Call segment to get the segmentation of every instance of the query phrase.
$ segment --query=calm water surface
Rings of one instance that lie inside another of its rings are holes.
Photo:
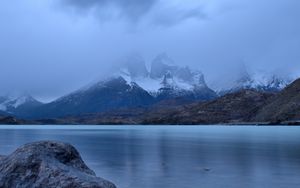
[[[225,188],[300,188],[300,127],[238,127],[204,126],[199,127],[191,126],[182,127],[176,126],[169,127],[165,126],[48,126],[0,126],[0,154],[9,154],[21,145],[29,142],[41,140],[57,140],[71,143],[78,149],[86,163],[100,176],[112,181],[120,188]]]

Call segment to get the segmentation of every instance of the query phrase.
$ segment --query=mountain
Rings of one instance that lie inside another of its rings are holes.
[[[9,116],[9,114],[7,112],[0,110],[0,117]]]
[[[183,125],[190,124],[239,124],[243,123],[248,124],[295,124],[299,123],[300,117],[300,78],[278,93],[259,91],[255,89],[247,89],[227,94],[216,99],[208,101],[192,102],[184,98],[176,98],[154,102],[155,98],[134,83],[129,85],[124,78],[119,77],[114,79],[103,81],[93,86],[83,89],[44,106],[34,113],[42,112],[42,114],[37,114],[45,118],[32,123],[41,124],[179,124]],[[137,101],[132,101],[133,89],[139,97],[141,106],[136,106]],[[14,117],[2,116],[2,122],[14,123]],[[107,98],[97,97],[89,94],[89,99],[85,98],[89,92],[98,95],[99,91],[103,97],[103,93],[107,93]],[[100,105],[91,110],[90,105],[94,105],[94,101],[100,102]],[[106,108],[102,111],[103,104],[110,105],[118,105],[111,108]],[[84,100],[88,101],[86,109],[82,106]],[[126,87],[121,90],[115,90],[115,88],[120,88],[121,84]],[[74,107],[74,100],[79,102]],[[132,102],[124,104],[124,100]],[[111,96],[115,99],[112,103]],[[127,95],[129,98],[122,98]],[[148,103],[145,103],[148,97]],[[45,117],[51,118],[46,120]],[[51,110],[50,106],[54,107]]]
[[[154,59],[151,64],[151,69],[148,71],[146,67],[145,62],[141,57],[135,57],[129,58],[128,62],[125,67],[121,69],[119,75],[129,82],[134,82],[154,97],[155,97],[157,101],[168,99],[181,97],[186,98],[193,100],[208,100],[212,99],[216,97],[216,93],[211,89],[207,85],[205,81],[204,76],[200,71],[193,71],[188,67],[181,67],[176,65],[172,59],[168,57],[164,52],[155,58]]]
[[[183,68],[175,65],[171,59],[165,54],[161,54],[153,60],[149,72],[143,58],[137,55],[126,58],[120,69],[113,73],[108,78],[92,83],[85,87],[49,103],[28,111],[27,114],[21,114],[23,118],[53,118],[103,112],[125,108],[133,108],[150,106],[160,102],[160,101],[176,99],[188,103],[195,101],[205,101],[210,100],[216,97],[216,93],[207,86],[203,74],[199,71],[192,71],[187,67]]]
[[[300,124],[300,80],[299,78],[281,91],[277,92],[267,92],[257,89],[244,89],[231,93],[226,94],[212,101],[183,105],[170,109],[164,109],[160,110],[158,109],[147,112],[140,123],[145,124],[212,124],[227,123],[231,124],[248,123],[281,124]]]
[[[288,85],[293,81],[296,79],[288,75],[285,75],[285,76],[273,73],[270,73],[258,71],[250,74],[244,67],[243,69],[232,75],[228,75],[224,76],[224,79],[219,79],[217,83],[212,83],[212,87],[219,95],[223,95],[229,93],[233,93],[241,90],[248,89],[253,89],[258,91],[269,92],[278,92],[285,88]]]
[[[139,55],[135,54],[137,55],[128,56],[121,64],[120,74],[125,76],[129,76],[132,78],[141,78],[149,76],[149,73],[147,69],[145,60]]]
[[[111,78],[96,83],[92,85],[79,90],[58,99],[50,103],[44,105],[31,112],[30,118],[46,118],[61,117],[71,115],[75,115],[92,113],[104,111],[125,107],[147,106],[153,103],[154,99],[149,93],[135,83],[128,83],[124,78],[120,77],[111,77]]]
[[[42,105],[43,104],[32,97],[33,96],[27,95],[21,95],[19,96],[6,96],[0,97],[0,110],[3,111],[8,114],[12,114],[18,116],[22,116],[25,114],[26,114],[31,110]]]
[[[140,108],[130,108],[118,109],[105,112],[90,114],[85,114],[78,116],[72,116],[54,120],[55,124],[69,124],[67,123],[76,124],[138,124],[179,124],[183,125],[194,124],[216,124],[223,123],[234,124],[251,122],[251,120],[266,103],[267,100],[271,98],[275,94],[262,92],[254,90],[243,90],[238,92],[225,95],[217,99],[207,102],[185,103],[180,103],[178,99],[173,100],[163,101],[151,106]]]
[[[259,111],[253,120],[256,121],[267,121],[277,123],[285,121],[299,121],[300,119],[300,79],[298,79],[295,81],[287,87],[281,92],[277,95],[268,100],[268,104],[261,109]]]

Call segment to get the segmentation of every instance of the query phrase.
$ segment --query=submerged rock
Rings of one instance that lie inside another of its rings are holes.
[[[96,176],[94,172],[86,166],[77,150],[69,144],[49,141],[42,141],[25,145],[16,150],[15,152],[8,156],[0,156],[0,187],[33,188],[31,187],[42,188],[50,188],[54,187],[67,188],[116,188],[116,186],[110,182]]]

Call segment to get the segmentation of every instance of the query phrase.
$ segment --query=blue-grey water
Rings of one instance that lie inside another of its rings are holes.
[[[0,126],[0,154],[5,155],[12,152],[21,145],[30,142],[41,140],[57,140],[71,143],[78,149],[88,166],[94,170],[98,175],[114,182],[120,188],[211,188],[296,188],[300,188],[300,127],[258,127],[242,126],[238,127],[214,126],[127,126]]]

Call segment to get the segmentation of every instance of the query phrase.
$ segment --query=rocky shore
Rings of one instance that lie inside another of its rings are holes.
[[[114,184],[97,176],[94,172],[86,166],[79,153],[71,144],[49,141],[42,141],[24,145],[8,156],[0,156],[0,187],[21,188],[54,188],[58,187],[63,188],[117,188]]]

